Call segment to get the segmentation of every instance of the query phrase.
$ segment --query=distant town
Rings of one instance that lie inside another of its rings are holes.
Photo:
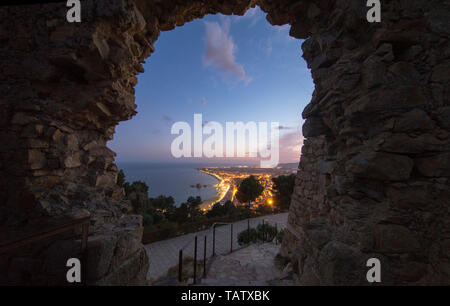
[[[213,186],[218,189],[217,197],[203,202],[200,208],[204,211],[209,210],[215,203],[219,203],[223,204],[227,201],[231,201],[236,206],[242,205],[235,197],[238,187],[242,180],[252,175],[256,177],[264,189],[263,193],[250,205],[252,209],[256,209],[260,204],[273,205],[273,183],[272,178],[284,175],[289,175],[297,172],[297,163],[289,163],[285,164],[281,164],[275,168],[266,168],[246,166],[236,166],[214,167],[200,168],[197,170],[212,176],[219,180],[219,183]]]

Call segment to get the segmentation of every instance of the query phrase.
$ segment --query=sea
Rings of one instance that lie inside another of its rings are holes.
[[[205,164],[184,163],[162,163],[140,162],[116,162],[118,168],[123,170],[125,174],[125,180],[130,183],[139,180],[145,182],[149,187],[149,197],[156,197],[160,195],[168,196],[172,196],[177,206],[186,201],[191,196],[195,197],[200,196],[204,202],[217,196],[218,190],[213,185],[217,184],[218,180],[212,176],[199,171],[198,168],[207,167]],[[198,184],[202,185],[202,188],[194,187]],[[208,187],[203,187],[205,185]]]

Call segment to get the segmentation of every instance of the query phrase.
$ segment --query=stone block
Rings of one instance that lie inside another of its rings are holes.
[[[450,177],[450,153],[443,153],[432,156],[423,158],[416,158],[415,163],[417,169],[423,176],[430,177]]]
[[[46,158],[45,153],[38,149],[31,149],[33,150],[28,150],[28,161],[30,168],[34,170],[41,169],[46,166]]]
[[[330,132],[328,127],[324,124],[322,119],[319,117],[309,117],[311,118],[307,118],[302,128],[304,138],[305,137],[315,137],[328,134]]]
[[[109,272],[116,247],[117,241],[117,237],[114,235],[96,235],[89,237],[88,244],[88,279],[95,280],[99,279],[106,275]]]
[[[64,161],[64,164],[66,168],[75,168],[81,166],[80,155],[77,151],[76,153],[73,153],[67,156]]]
[[[399,225],[389,224],[384,225],[379,225],[375,228],[374,233],[374,249],[376,252],[387,253],[407,253],[415,251],[420,247],[419,243],[416,239],[411,231],[407,227]]]
[[[412,159],[406,156],[379,152],[364,152],[366,153],[361,153],[347,162],[345,167],[346,171],[358,177],[380,180],[400,181],[409,179],[413,168],[414,163]]]

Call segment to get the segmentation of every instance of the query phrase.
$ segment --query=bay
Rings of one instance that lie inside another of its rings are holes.
[[[200,196],[203,201],[211,199],[216,197],[218,190],[212,186],[218,183],[218,180],[211,176],[197,170],[197,168],[201,168],[205,166],[201,164],[185,163],[161,163],[139,162],[116,162],[117,166],[124,171],[126,181],[131,183],[139,180],[145,182],[149,187],[149,197],[156,197],[160,195],[173,197],[177,206],[186,201],[189,196]],[[200,184],[203,188],[191,187]],[[209,187],[203,187],[205,185]]]

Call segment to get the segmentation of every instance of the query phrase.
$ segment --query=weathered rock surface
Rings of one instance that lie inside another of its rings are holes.
[[[295,14],[296,19],[291,29],[291,36],[308,39],[303,43],[304,57],[311,69],[316,88],[312,100],[303,113],[305,140],[289,215],[289,225],[282,247],[283,254],[290,255],[301,284],[368,284],[365,278],[367,259],[373,257],[380,259],[382,266],[382,284],[450,284],[449,255],[444,255],[445,241],[450,233],[449,222],[449,145],[448,110],[449,96],[448,59],[450,46],[448,32],[442,25],[447,23],[437,11],[450,13],[448,4],[437,1],[418,6],[397,1],[382,4],[382,23],[369,24],[363,20],[362,9],[358,1],[331,1],[328,10],[322,10],[313,18],[305,18],[305,14]],[[307,0],[301,6],[307,11]]]

